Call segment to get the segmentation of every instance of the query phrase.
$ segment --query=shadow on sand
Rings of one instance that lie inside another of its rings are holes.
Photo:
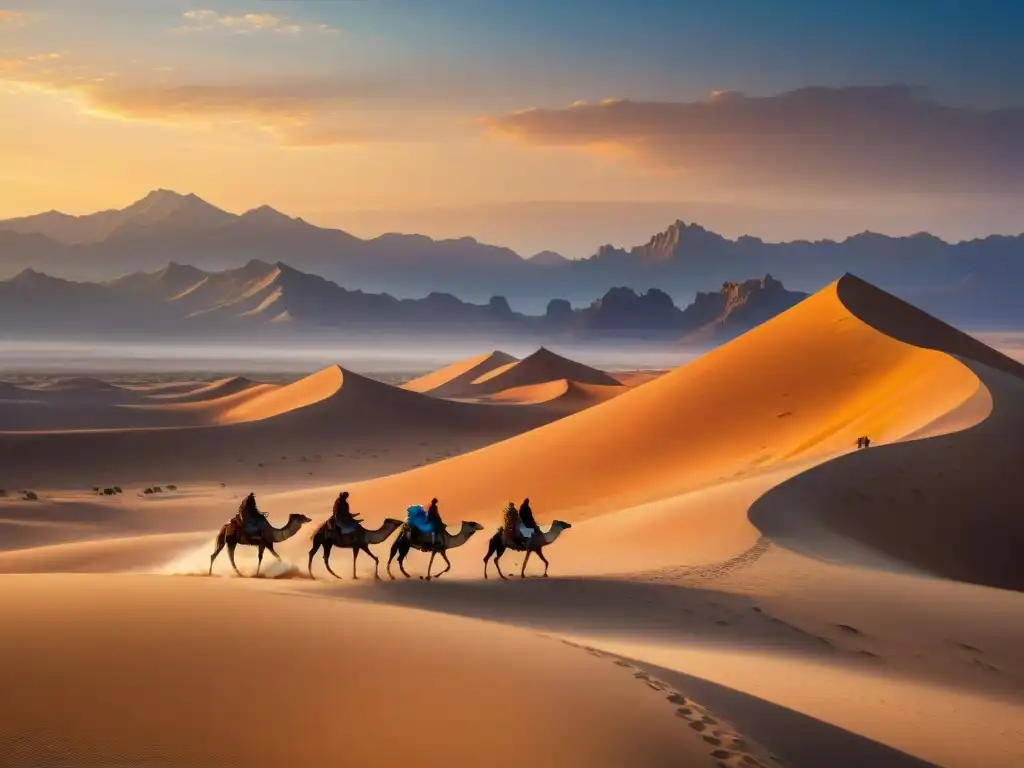
[[[306,594],[321,599],[340,598],[399,606],[497,622],[543,631],[625,637],[640,634],[652,639],[699,640],[752,648],[798,651],[803,655],[839,661],[840,653],[816,637],[765,613],[752,599],[711,590],[598,579],[562,578],[542,580],[422,582],[418,580],[369,582],[364,588],[334,587]],[[704,705],[783,759],[783,765],[799,768],[862,768],[933,768],[937,766],[887,746],[787,708],[701,678],[626,658],[629,664],[657,678]],[[624,657],[602,652],[610,661]]]

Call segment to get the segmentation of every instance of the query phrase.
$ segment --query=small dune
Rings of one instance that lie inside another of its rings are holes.
[[[459,397],[467,393],[467,388],[475,379],[519,361],[516,357],[497,350],[487,353],[458,361],[431,373],[403,384],[403,388],[411,391],[429,394],[436,397]]]
[[[542,347],[536,352],[518,362],[512,362],[497,368],[473,380],[467,391],[474,396],[491,395],[501,391],[562,380],[567,380],[583,384],[615,386],[620,383],[605,372],[565,358]]]

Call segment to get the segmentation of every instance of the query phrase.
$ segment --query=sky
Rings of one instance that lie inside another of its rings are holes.
[[[412,230],[437,237],[470,235],[530,253],[547,248],[582,257],[604,243],[635,245],[680,217],[733,236],[746,233],[772,240],[845,236],[868,229],[899,235],[928,230],[952,240],[1024,231],[1024,5],[1010,0],[797,1],[791,0],[494,0],[372,0],[264,1],[92,0],[88,3],[0,0],[0,219],[54,209],[76,214],[125,205],[159,187],[193,193],[237,213],[263,204],[362,236]]]

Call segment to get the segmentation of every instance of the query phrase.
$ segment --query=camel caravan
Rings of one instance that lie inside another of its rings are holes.
[[[405,521],[387,517],[377,530],[364,527],[361,519],[350,511],[348,491],[342,491],[335,501],[332,513],[314,532],[307,567],[311,579],[313,557],[322,549],[325,568],[336,578],[342,578],[331,568],[330,555],[335,548],[352,550],[352,578],[356,580],[356,565],[360,552],[365,552],[375,563],[375,578],[379,578],[379,560],[369,546],[382,544],[398,530],[398,535],[392,545],[386,568],[389,577],[395,578],[391,571],[392,562],[397,558],[400,571],[407,578],[411,578],[403,564],[412,549],[431,554],[424,580],[437,579],[452,568],[446,552],[461,546],[484,527],[477,522],[463,521],[457,534],[450,533],[440,514],[436,497],[425,510],[420,504],[407,508]],[[236,515],[219,530],[210,559],[209,575],[218,556],[226,546],[230,563],[236,574],[242,575],[235,563],[234,553],[237,545],[254,546],[258,549],[256,574],[258,578],[265,550],[280,560],[273,546],[292,537],[312,518],[299,514],[291,514],[283,527],[275,528],[257,506],[254,493],[250,493],[242,502]],[[543,577],[547,577],[549,564],[542,550],[556,541],[572,525],[556,519],[546,532],[537,526],[528,497],[518,508],[510,501],[503,510],[503,523],[491,538],[484,560],[484,578],[488,578],[487,567],[492,557],[499,576],[506,579],[498,561],[506,551],[526,552],[519,577],[525,578],[526,565],[533,553],[544,563]],[[439,554],[445,564],[444,569],[432,575],[434,559]]]

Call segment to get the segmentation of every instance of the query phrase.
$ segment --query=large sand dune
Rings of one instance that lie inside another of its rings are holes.
[[[505,500],[530,495],[538,509],[558,510],[578,520],[624,507],[666,498],[787,463],[816,462],[853,450],[858,436],[868,433],[876,443],[890,443],[914,432],[970,398],[982,384],[970,369],[945,353],[899,342],[855,316],[840,298],[836,283],[761,327],[683,367],[612,400],[523,435],[443,463],[367,484],[357,492],[377,507],[402,509],[408,499],[427,493],[443,498],[454,514],[495,521]]]

